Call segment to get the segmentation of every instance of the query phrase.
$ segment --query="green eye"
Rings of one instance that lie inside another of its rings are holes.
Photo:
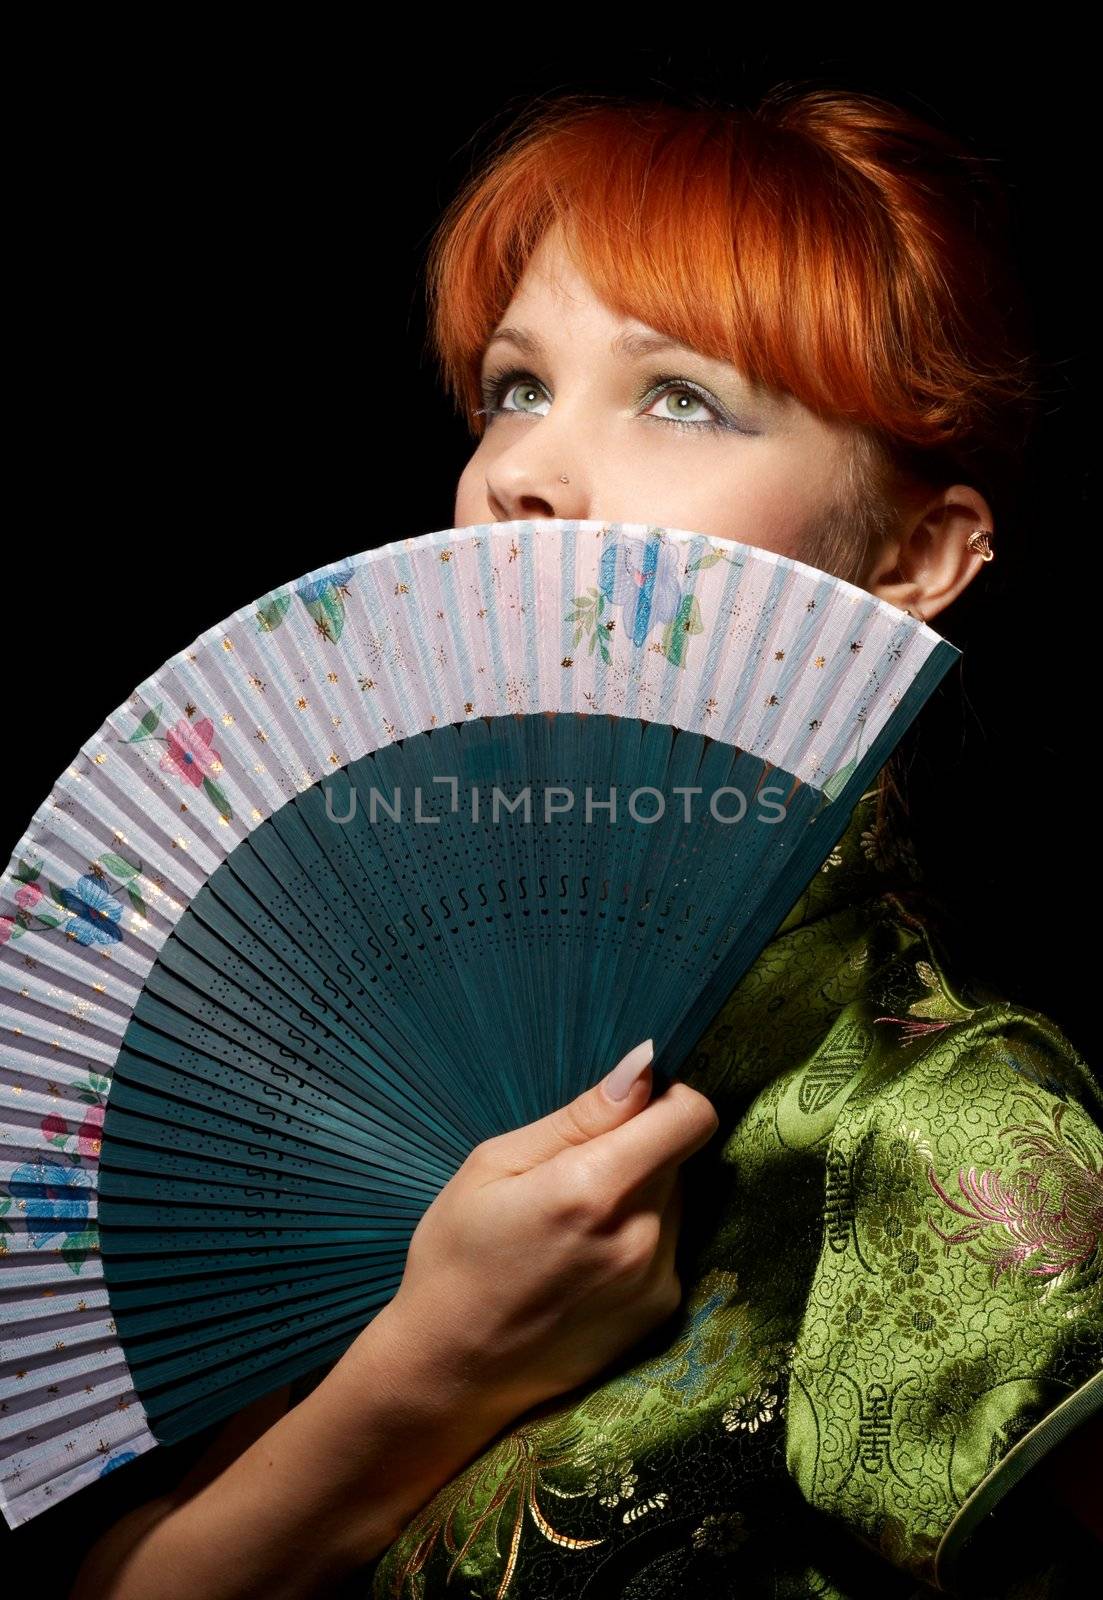
[[[693,391],[681,386],[677,386],[668,389],[661,395],[656,403],[660,401],[664,403],[674,400],[678,402],[688,401],[691,411],[693,407],[708,409],[702,398]],[[690,422],[684,417],[665,416],[658,420],[671,421],[697,427],[719,425],[715,423],[710,424],[695,422]]]
[[[749,431],[726,419],[719,405],[698,392],[696,386],[672,377],[651,378],[636,404],[650,402],[650,406],[672,401],[709,412],[709,420],[670,415],[655,415],[649,410],[641,414],[646,419],[701,433],[745,433]],[[531,408],[547,397],[545,387],[529,373],[521,369],[511,369],[500,374],[490,374],[481,382],[483,405],[473,414],[486,416],[490,420],[499,415],[514,414],[543,415]],[[505,405],[506,398],[515,393],[515,404]]]
[[[533,398],[543,392],[542,387],[531,375],[519,369],[512,369],[501,374],[488,376],[482,383],[483,406],[474,414],[484,414],[491,418],[499,414],[527,412],[527,407],[523,405],[504,406],[503,401],[515,388]]]
[[[538,384],[529,382],[517,382],[504,391],[503,395],[516,392],[519,399],[519,403],[507,409],[512,409],[524,411],[528,409],[528,400],[534,397],[534,403],[538,401],[540,392]]]

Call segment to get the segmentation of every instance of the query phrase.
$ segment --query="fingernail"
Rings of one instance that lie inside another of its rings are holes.
[[[607,1095],[611,1100],[620,1102],[627,1098],[634,1084],[653,1059],[653,1039],[648,1039],[635,1047],[621,1060],[604,1081],[603,1085]]]

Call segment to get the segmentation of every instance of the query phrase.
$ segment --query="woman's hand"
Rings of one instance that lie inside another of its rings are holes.
[[[674,1261],[681,1207],[679,1165],[711,1138],[719,1121],[708,1099],[678,1082],[651,1104],[650,1040],[615,1069],[634,1082],[619,1102],[600,1084],[544,1119],[480,1144],[427,1209],[415,1230],[399,1292],[365,1328],[318,1386],[232,1460],[215,1462],[194,1492],[152,1503],[111,1529],[89,1556],[75,1592],[118,1600],[202,1596],[223,1600],[262,1594],[276,1600],[330,1592],[387,1546],[437,1488],[477,1455],[500,1428],[540,1402],[583,1382],[673,1312],[681,1297]]]
[[[680,1165],[712,1137],[719,1120],[706,1097],[677,1081],[650,1104],[652,1046],[647,1040],[620,1063],[632,1084],[623,1100],[610,1099],[605,1080],[547,1117],[479,1145],[432,1202],[413,1234],[401,1287],[381,1314],[404,1347],[475,1388],[485,1389],[494,1411],[509,1418],[588,1379],[675,1311],[682,1295],[674,1264],[681,1210]]]

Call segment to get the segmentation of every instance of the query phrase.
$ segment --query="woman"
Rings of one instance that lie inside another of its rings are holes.
[[[480,1148],[425,1215],[398,1295],[338,1364],[241,1416],[195,1473],[94,1551],[76,1595],[320,1593],[496,1596],[905,1595],[926,1583],[973,1593],[1058,1592],[1093,1515],[1076,1468],[1102,1388],[1103,1099],[1074,1047],[1049,1020],[951,972],[886,774],[703,1039],[680,1084],[651,1103],[645,1050],[626,1061],[627,1097],[596,1089],[553,1117]],[[999,262],[976,229],[976,170],[950,140],[895,107],[855,94],[812,93],[772,98],[754,114],[567,96],[521,121],[446,212],[429,259],[433,333],[446,378],[479,436],[456,493],[455,525],[543,516],[648,522],[743,540],[829,569],[932,623],[984,572],[1012,496],[1032,385],[1005,321]],[[1020,1540],[1019,1495],[1072,1508],[1057,1552]]]

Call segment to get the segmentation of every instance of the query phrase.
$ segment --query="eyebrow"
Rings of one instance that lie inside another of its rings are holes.
[[[614,338],[610,346],[611,355],[630,359],[665,349],[681,350],[689,354],[699,354],[686,345],[660,334],[648,334],[625,329]],[[544,344],[536,335],[523,328],[515,326],[502,326],[494,331],[488,343],[507,341],[534,358],[546,358],[547,352]]]
[[[690,346],[658,333],[646,333],[628,329],[620,332],[612,341],[609,348],[612,356],[624,359],[636,359],[642,356],[666,350],[676,351],[706,362],[715,360]],[[502,325],[491,334],[486,348],[498,341],[509,342],[533,359],[547,360],[547,350],[542,340],[528,329],[512,325]],[[740,380],[759,402],[769,404],[781,409],[782,401],[767,388],[740,375]]]

